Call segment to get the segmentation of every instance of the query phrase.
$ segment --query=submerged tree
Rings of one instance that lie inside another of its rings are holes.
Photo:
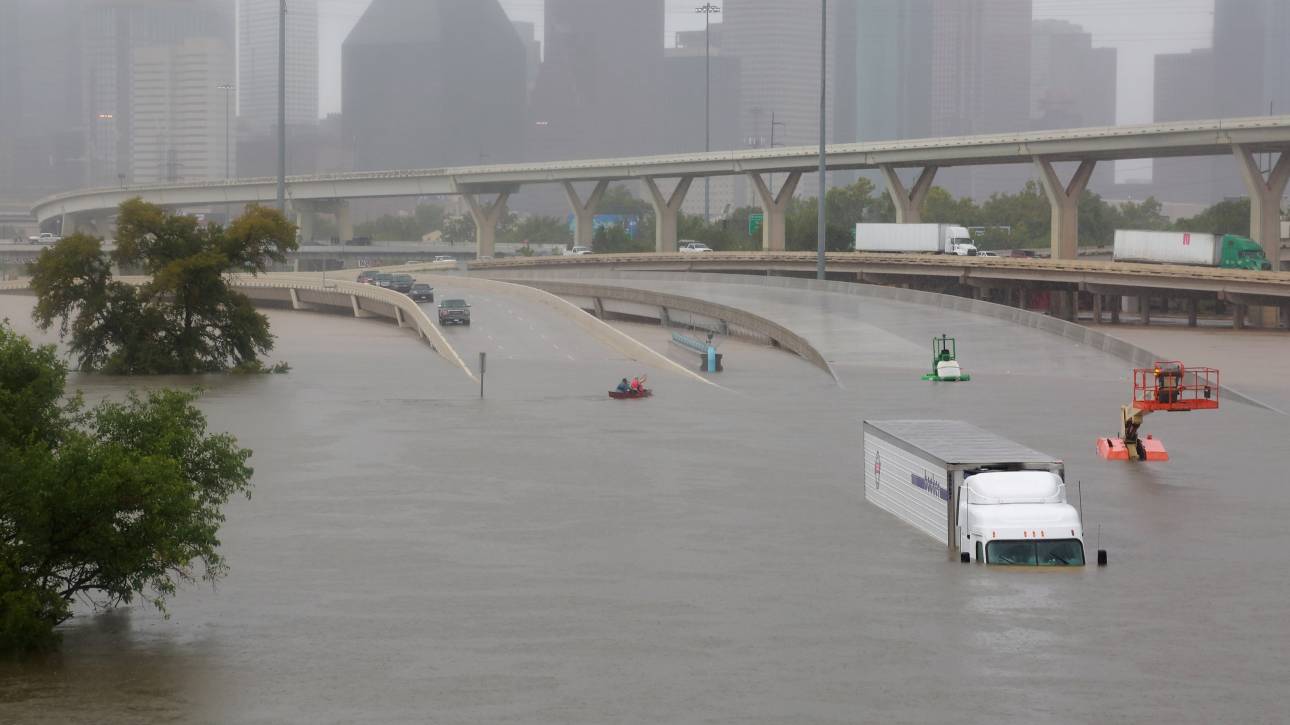
[[[171,214],[154,205],[135,199],[121,204],[117,225],[116,248],[109,256],[104,254],[101,240],[84,234],[72,235],[43,253],[33,266],[32,286],[38,298],[33,317],[44,330],[57,323],[81,370],[125,374],[186,374],[221,371],[235,366],[256,365],[274,344],[266,318],[254,309],[249,299],[229,286],[229,273],[261,273],[272,261],[284,262],[286,253],[296,248],[294,227],[277,211],[254,205],[226,228],[216,224],[200,225],[195,217]],[[150,278],[138,286],[117,281],[112,274],[112,264],[141,271]]]
[[[64,399],[66,371],[52,346],[35,348],[6,324],[0,324],[0,651],[24,651],[51,646],[57,639],[54,628],[71,617],[73,602],[80,600],[100,610],[142,599],[161,609],[180,583],[218,579],[227,569],[218,549],[223,506],[234,494],[249,494],[252,469],[246,464],[252,452],[240,448],[230,435],[207,435],[205,418],[193,405],[195,394],[163,390],[86,409],[78,396]]]

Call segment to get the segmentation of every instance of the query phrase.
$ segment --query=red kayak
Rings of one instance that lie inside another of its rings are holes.
[[[640,393],[630,392],[620,392],[616,390],[609,391],[609,397],[613,399],[629,399],[646,398],[652,396],[652,390],[648,389],[643,389]]]

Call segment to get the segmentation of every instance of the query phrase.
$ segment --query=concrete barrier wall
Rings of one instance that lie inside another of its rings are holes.
[[[769,340],[773,344],[793,352],[825,371],[837,381],[837,376],[824,356],[804,338],[782,325],[744,310],[692,297],[607,284],[534,277],[513,279],[517,283],[537,288],[558,296],[590,297],[630,304],[654,317],[660,317],[661,309],[666,308],[670,312],[692,313],[702,318],[723,321],[736,330],[745,330]]]
[[[606,286],[615,281],[642,280],[728,284],[798,290],[808,290],[909,303],[991,317],[1045,332],[1094,348],[1129,363],[1134,367],[1149,367],[1162,356],[1101,331],[1039,313],[980,300],[928,292],[859,283],[773,276],[672,272],[622,272],[602,270],[567,270],[551,272],[535,270],[513,271],[490,270],[488,275],[519,282],[544,283],[555,280],[570,284],[572,280]],[[1285,413],[1274,406],[1246,395],[1227,386],[1220,388],[1227,398],[1279,413]]]

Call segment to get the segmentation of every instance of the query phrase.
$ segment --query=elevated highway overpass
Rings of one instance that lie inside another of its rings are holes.
[[[1082,260],[1058,260],[858,253],[826,254],[826,268],[830,279],[912,287],[955,293],[1025,307],[1029,293],[1046,292],[1057,302],[1052,307],[1055,315],[1073,321],[1078,315],[1080,294],[1088,301],[1094,324],[1100,324],[1108,313],[1112,322],[1118,322],[1122,298],[1130,298],[1143,323],[1150,323],[1152,300],[1184,300],[1189,324],[1197,325],[1201,300],[1216,300],[1232,306],[1234,326],[1244,327],[1252,308],[1264,308],[1268,314],[1254,316],[1264,325],[1290,326],[1290,273]],[[814,252],[745,253],[715,252],[705,253],[598,255],[483,260],[470,263],[471,272],[509,278],[559,271],[572,274],[614,271],[703,272],[772,275],[814,275],[817,261]]]
[[[918,222],[922,202],[940,167],[1031,163],[1036,167],[1052,207],[1051,255],[1059,260],[1076,257],[1078,201],[1097,162],[1178,156],[1231,155],[1243,173],[1252,202],[1252,230],[1276,268],[1279,259],[1280,203],[1290,176],[1290,115],[1249,118],[836,145],[828,147],[826,164],[831,170],[878,170],[883,174],[900,222]],[[656,213],[656,251],[664,252],[676,249],[678,213],[695,178],[740,175],[749,177],[764,210],[763,251],[777,252],[785,249],[784,213],[800,178],[819,164],[814,146],[639,157],[289,177],[286,192],[308,238],[314,213],[335,213],[342,238],[353,237],[348,201],[354,199],[456,194],[464,198],[476,223],[479,256],[493,255],[496,224],[502,217],[508,197],[526,184],[562,184],[576,219],[576,242],[589,243],[596,206],[611,181],[639,181],[645,186]],[[86,227],[104,234],[116,206],[133,196],[173,208],[273,202],[276,198],[276,179],[263,178],[82,190],[52,196],[37,203],[32,212],[41,223],[60,217],[64,233]],[[1256,161],[1256,154],[1281,154],[1271,171],[1265,174]],[[1071,162],[1078,167],[1067,181],[1062,179],[1056,164]],[[585,199],[574,186],[580,181],[594,184]],[[768,174],[782,174],[783,184],[777,189],[767,182]],[[916,172],[910,184],[900,176],[904,170]],[[669,178],[677,181],[670,191],[666,189]]]

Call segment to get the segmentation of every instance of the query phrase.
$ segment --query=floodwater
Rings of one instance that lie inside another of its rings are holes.
[[[1290,715],[1284,684],[1290,681],[1290,595],[1284,453],[1290,419],[1248,406],[1147,419],[1175,460],[1152,466],[1102,462],[1093,455],[1093,438],[1114,432],[1128,383],[1122,363],[1044,333],[949,312],[823,296],[782,300],[786,313],[827,343],[841,382],[786,353],[731,342],[719,388],[651,369],[654,399],[610,402],[603,393],[619,378],[642,370],[547,311],[499,295],[462,291],[473,304],[473,326],[445,331],[468,361],[488,351],[487,394],[405,332],[381,322],[285,311],[270,314],[290,375],[201,379],[212,429],[230,431],[255,452],[255,496],[230,503],[221,538],[232,573],[216,587],[187,588],[173,601],[169,620],[142,606],[101,615],[84,612],[65,628],[61,652],[32,662],[0,664],[0,723],[304,723],[327,722],[560,723],[1284,722]],[[953,417],[974,422],[1067,460],[1070,482],[1081,481],[1087,531],[1110,552],[1110,567],[1066,571],[1002,570],[949,562],[936,543],[863,501],[859,422],[887,417]],[[937,386],[919,381],[931,333],[956,333],[971,383]],[[0,314],[23,324],[30,300],[0,297]],[[119,394],[122,381],[77,377],[90,395]],[[622,326],[666,351],[658,330]],[[736,292],[694,289],[729,302]]]

